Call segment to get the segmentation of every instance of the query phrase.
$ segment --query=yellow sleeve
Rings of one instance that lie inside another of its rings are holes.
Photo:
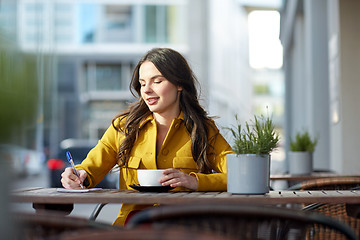
[[[219,132],[217,132],[215,142],[213,147],[215,148],[216,156],[212,164],[214,167],[214,173],[208,174],[192,172],[190,175],[195,176],[198,181],[198,191],[227,191],[226,160],[226,155],[233,153],[231,147],[224,138]]]
[[[121,142],[124,136],[119,132],[111,125],[106,131],[101,139],[99,140],[97,145],[91,150],[89,152],[86,158],[82,162],[82,164],[76,165],[76,169],[80,170],[81,169],[86,171],[88,175],[88,180],[90,184],[88,187],[93,187],[97,185],[106,175],[118,162],[118,150]]]

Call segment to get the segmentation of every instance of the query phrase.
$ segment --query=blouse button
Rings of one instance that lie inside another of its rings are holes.
[[[169,150],[165,148],[165,149],[162,150],[162,153],[163,155],[167,155],[169,152]]]

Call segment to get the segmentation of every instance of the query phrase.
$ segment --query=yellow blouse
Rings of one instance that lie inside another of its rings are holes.
[[[199,173],[191,151],[191,139],[184,125],[183,112],[177,118],[173,120],[166,137],[160,150],[156,155],[156,144],[157,128],[155,120],[151,114],[139,125],[140,130],[138,139],[135,143],[132,149],[127,167],[121,167],[119,183],[120,189],[131,189],[129,185],[134,184],[138,184],[137,173],[137,169],[160,169],[173,168],[184,172],[196,177],[198,181],[198,191],[225,191],[227,187],[226,184],[226,154],[232,153],[231,148],[218,130],[209,129],[209,138],[215,136],[215,140],[212,144],[217,155],[212,163],[215,172],[210,174]],[[119,132],[110,126],[94,148],[89,153],[82,163],[75,168],[85,170],[88,174],[89,187],[95,187],[117,163],[118,159],[118,150],[122,141],[124,138],[123,134]],[[123,225],[128,214],[134,210],[139,210],[150,206],[144,206],[129,204],[123,204],[117,219],[115,220],[114,224]],[[185,191],[188,189],[182,188],[176,188],[172,191]]]

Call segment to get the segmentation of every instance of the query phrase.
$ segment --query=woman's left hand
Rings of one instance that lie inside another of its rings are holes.
[[[184,187],[193,190],[197,190],[198,188],[198,182],[196,177],[192,176],[189,175],[181,171],[171,168],[170,168],[163,171],[164,177],[160,179],[160,183],[164,186],[170,185],[172,187]]]

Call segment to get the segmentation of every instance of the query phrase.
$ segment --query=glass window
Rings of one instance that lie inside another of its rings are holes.
[[[78,41],[82,43],[91,43],[95,41],[96,27],[97,22],[99,21],[99,17],[98,12],[99,7],[97,4],[89,3],[81,3],[78,10],[79,12],[77,16],[78,16],[78,27],[79,39]]]
[[[72,5],[67,3],[55,3],[54,6],[54,11],[57,12],[70,12],[72,9]]]
[[[56,34],[55,37],[55,42],[58,43],[71,43],[72,39],[72,36],[68,34]]]
[[[41,15],[36,15],[38,16],[32,15],[27,15],[25,18],[26,24],[25,22],[26,26],[27,27],[31,28],[32,27],[33,29],[40,28],[43,24],[43,18],[42,20]]]
[[[106,5],[104,9],[104,25],[102,29],[103,31],[102,38],[104,42],[130,42],[133,40],[132,19],[133,12],[132,11],[132,7],[129,5]]]
[[[145,42],[151,42],[164,43],[168,42],[168,30],[167,32],[168,26],[168,6],[148,5],[145,8]]]
[[[81,43],[130,43],[134,42],[155,43],[176,43],[183,42],[185,37],[184,32],[186,28],[186,10],[184,6],[174,5],[151,5],[123,4],[79,3],[77,10],[78,11],[77,18],[77,41]]]
[[[17,16],[16,12],[17,10],[16,6],[16,2],[9,1],[6,3],[1,4],[1,0],[0,2],[0,28],[2,32],[2,38],[4,38],[4,34],[6,31],[7,36],[8,36],[15,39],[16,37],[15,35],[17,30],[16,28],[17,20]]]
[[[38,17],[28,17],[26,22],[27,26],[32,27],[36,27],[41,26],[42,22],[42,20]]]
[[[59,16],[59,18],[55,18],[54,20],[54,24],[56,28],[61,27],[70,27],[72,26],[72,22],[71,19],[60,18]]]
[[[156,6],[146,6],[145,9],[145,36],[146,42],[156,42]]]
[[[39,12],[43,11],[43,4],[41,3],[26,3],[25,7],[27,12]]]
[[[131,64],[127,63],[89,63],[85,65],[84,74],[86,82],[86,91],[128,91],[128,88],[131,77]]]
[[[96,67],[96,90],[100,91],[103,90],[120,90],[122,89],[121,82],[121,65],[119,64],[108,65],[102,64],[97,64]]]

